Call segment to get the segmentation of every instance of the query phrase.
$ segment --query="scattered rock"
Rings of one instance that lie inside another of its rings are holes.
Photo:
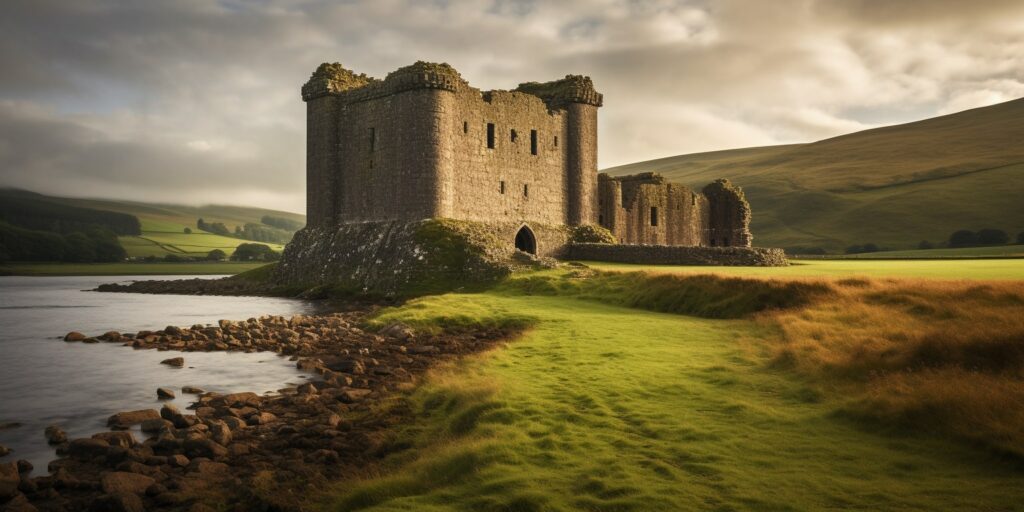
[[[141,423],[146,420],[153,419],[159,419],[161,416],[159,412],[153,409],[142,410],[123,412],[117,413],[108,418],[107,425],[116,428],[127,428],[133,425]]]
[[[156,482],[153,478],[143,475],[127,472],[108,472],[101,475],[101,482],[102,490],[108,494],[143,494],[149,486]]]
[[[66,433],[57,425],[53,425],[46,427],[44,433],[47,440],[50,445],[56,445],[67,442],[68,438]]]
[[[109,331],[101,335],[97,338],[104,341],[112,342],[116,342],[121,341],[122,337],[121,333],[114,331]]]
[[[365,373],[365,367],[362,362],[356,359],[339,359],[325,363],[325,366],[332,371],[355,374],[361,374]]]
[[[180,390],[186,394],[202,394],[206,392],[202,389],[197,387],[191,386],[185,386]]]
[[[15,463],[4,463],[0,465],[0,501],[12,498],[18,491],[18,487],[20,483],[20,476]]]
[[[143,421],[141,424],[141,430],[145,433],[157,433],[169,428],[173,428],[173,423],[163,418],[156,418]]]
[[[93,435],[91,439],[98,439],[106,442],[112,446],[119,446],[123,448],[130,448],[136,445],[137,442],[132,433],[128,431],[118,431],[114,432],[101,432]]]
[[[167,359],[161,361],[161,365],[162,364],[174,367],[184,367],[184,357],[176,357]]]
[[[72,331],[64,336],[64,341],[69,342],[73,342],[82,341],[86,339],[86,337],[82,332]]]
[[[225,447],[208,438],[189,438],[184,441],[183,447],[186,454],[190,457],[204,457],[212,459],[226,456],[229,452]]]
[[[162,387],[157,389],[157,395],[159,399],[174,399],[176,396],[173,390],[166,388]]]
[[[145,512],[146,509],[143,501],[138,495],[129,493],[119,493],[105,496],[96,502],[93,507],[94,510],[102,510],[105,512]]]
[[[16,466],[19,473],[27,473],[31,472],[35,467],[27,460],[22,459],[16,462]]]
[[[6,446],[0,444],[0,457],[6,456],[12,452],[12,450]]]
[[[70,442],[68,449],[68,455],[76,460],[85,461],[89,461],[98,457],[104,457],[110,446],[108,442],[102,439],[83,438],[81,439],[75,439]]]
[[[3,512],[37,512],[37,508],[31,504],[27,497],[23,494],[18,494],[4,505]]]
[[[176,406],[172,404],[164,404],[161,409],[159,413],[159,417],[166,420],[173,421],[176,416],[180,416],[180,412]]]

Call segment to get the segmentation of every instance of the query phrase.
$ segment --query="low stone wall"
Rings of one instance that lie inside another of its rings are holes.
[[[735,266],[787,266],[788,262],[782,249],[774,248],[722,247],[696,247],[653,245],[592,244],[572,244],[568,250],[569,259],[626,263],[670,265],[712,265]]]

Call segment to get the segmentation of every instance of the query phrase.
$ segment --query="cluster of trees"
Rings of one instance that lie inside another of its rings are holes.
[[[303,223],[285,218],[277,217],[265,215],[261,219],[262,224],[287,231],[293,232],[297,231],[303,227]]]
[[[0,261],[95,262],[113,262],[125,260],[127,253],[118,241],[115,233],[101,226],[87,225],[81,230],[65,234],[53,232],[28,229],[0,221]]]
[[[122,213],[78,207],[59,203],[56,199],[28,192],[15,190],[2,190],[0,194],[0,218],[11,225],[31,230],[52,232],[66,235],[78,232],[85,232],[97,226],[121,236],[136,236],[141,234],[141,223],[136,216]]]
[[[296,231],[302,227],[300,223],[284,218],[269,216],[263,216],[261,220],[262,224],[252,223],[246,223],[242,226],[236,225],[233,232],[223,222],[207,222],[202,218],[197,219],[197,228],[204,231],[224,236],[229,236],[254,241],[281,244],[285,244],[289,242]]]
[[[231,236],[231,233],[224,223],[220,222],[213,222],[211,223],[205,222],[203,218],[199,218],[197,221],[197,228],[204,231],[225,236]]]
[[[958,230],[951,234],[949,240],[948,244],[950,248],[963,247],[975,247],[984,246],[1005,245],[1009,243],[1010,237],[1008,233],[1002,230],[991,228],[987,228],[976,231],[966,230]],[[1016,243],[1024,243],[1024,231],[1017,236]]]
[[[267,245],[256,243],[245,243],[237,246],[230,259],[233,261],[276,261],[280,258],[280,253],[275,252]]]

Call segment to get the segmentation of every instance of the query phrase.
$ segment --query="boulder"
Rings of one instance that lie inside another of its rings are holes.
[[[22,459],[17,461],[16,464],[19,473],[27,473],[31,472],[35,467],[27,460]]]
[[[165,327],[164,332],[171,335],[180,335],[184,332],[180,327],[174,326],[169,326]]]
[[[250,392],[243,392],[239,393],[234,393],[225,395],[220,399],[229,407],[240,407],[246,405],[258,405],[259,401],[259,397],[256,393]]]
[[[156,482],[153,478],[141,474],[126,472],[106,472],[101,477],[101,486],[104,492],[108,494],[143,494],[149,486]]]
[[[104,457],[110,446],[108,442],[102,439],[82,438],[72,440],[68,447],[68,455],[76,460],[85,461],[90,461],[98,457]]]
[[[86,337],[83,333],[75,331],[71,331],[64,336],[64,341],[71,342],[82,341],[86,339]]]
[[[67,442],[68,438],[66,433],[57,425],[47,426],[44,432],[46,438],[49,444],[56,445]]]
[[[175,417],[180,415],[180,412],[178,408],[172,404],[164,404],[159,413],[159,417],[166,420],[174,421]]]
[[[267,412],[261,412],[261,413],[250,415],[246,420],[249,425],[265,425],[272,422],[277,420],[277,418],[274,414]]]
[[[117,331],[109,331],[101,335],[97,338],[104,341],[112,342],[116,342],[121,341],[122,335]]]
[[[192,386],[185,386],[180,390],[186,394],[202,394],[206,391],[200,388]]]
[[[210,439],[197,437],[186,439],[183,444],[183,448],[186,454],[190,457],[204,457],[212,459],[226,456],[228,452],[227,448]]]
[[[4,445],[0,444],[0,457],[6,456],[12,452],[12,450],[8,447]]]
[[[369,389],[355,388],[345,388],[338,396],[339,400],[344,403],[352,403],[360,401],[373,391]]]
[[[161,365],[162,364],[174,367],[184,367],[184,357],[176,357],[167,359],[161,361]]]
[[[119,446],[123,448],[131,448],[135,446],[137,442],[132,433],[128,431],[119,431],[115,432],[101,432],[93,435],[91,439],[98,439],[106,442],[112,446]]]
[[[15,463],[5,463],[0,465],[0,501],[4,501],[13,497],[18,493],[18,487],[20,483],[20,476]]]
[[[167,457],[168,464],[174,467],[186,467],[190,463],[189,459],[184,455],[180,454],[176,454]]]
[[[217,443],[226,447],[232,441],[232,432],[228,425],[224,421],[212,420],[209,423],[211,438]]]
[[[169,421],[162,418],[157,419],[152,419],[146,420],[141,423],[141,430],[145,433],[157,433],[166,428],[172,428],[174,424]]]
[[[174,399],[176,396],[173,390],[167,388],[161,387],[157,389],[157,395],[159,399]]]
[[[329,369],[338,372],[354,374],[361,374],[365,373],[365,368],[362,362],[356,359],[337,359],[325,363],[325,366]]]
[[[108,418],[107,425],[118,428],[127,428],[133,425],[138,424],[150,419],[159,419],[161,416],[158,410],[150,409],[145,410],[129,411],[116,413]]]
[[[31,504],[28,498],[23,494],[18,494],[4,505],[3,512],[37,512],[38,510],[35,506]]]

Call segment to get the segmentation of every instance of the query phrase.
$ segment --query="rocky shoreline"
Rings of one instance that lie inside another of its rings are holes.
[[[129,334],[108,331],[95,337],[72,331],[64,338],[66,342],[117,343],[136,348],[169,351],[273,351],[291,358],[299,368],[317,374],[312,381],[265,396],[249,393],[216,394],[185,386],[180,392],[197,396],[186,412],[171,407],[116,413],[107,420],[110,431],[70,441],[58,426],[41,431],[61,456],[50,463],[46,476],[30,476],[33,467],[25,461],[0,464],[0,509],[8,511],[58,511],[87,510],[120,511],[166,510],[303,510],[311,491],[321,489],[325,482],[363,475],[386,453],[395,428],[412,414],[402,401],[403,393],[413,388],[425,371],[437,363],[490,348],[516,333],[495,329],[437,334],[418,333],[401,324],[390,325],[373,334],[358,327],[373,308],[314,316],[267,316],[240,321],[221,320],[217,326],[169,327]],[[188,355],[167,358],[163,363],[173,366],[185,364]],[[146,439],[138,439],[129,429],[140,425]],[[165,389],[153,393],[172,394],[176,391]]]

